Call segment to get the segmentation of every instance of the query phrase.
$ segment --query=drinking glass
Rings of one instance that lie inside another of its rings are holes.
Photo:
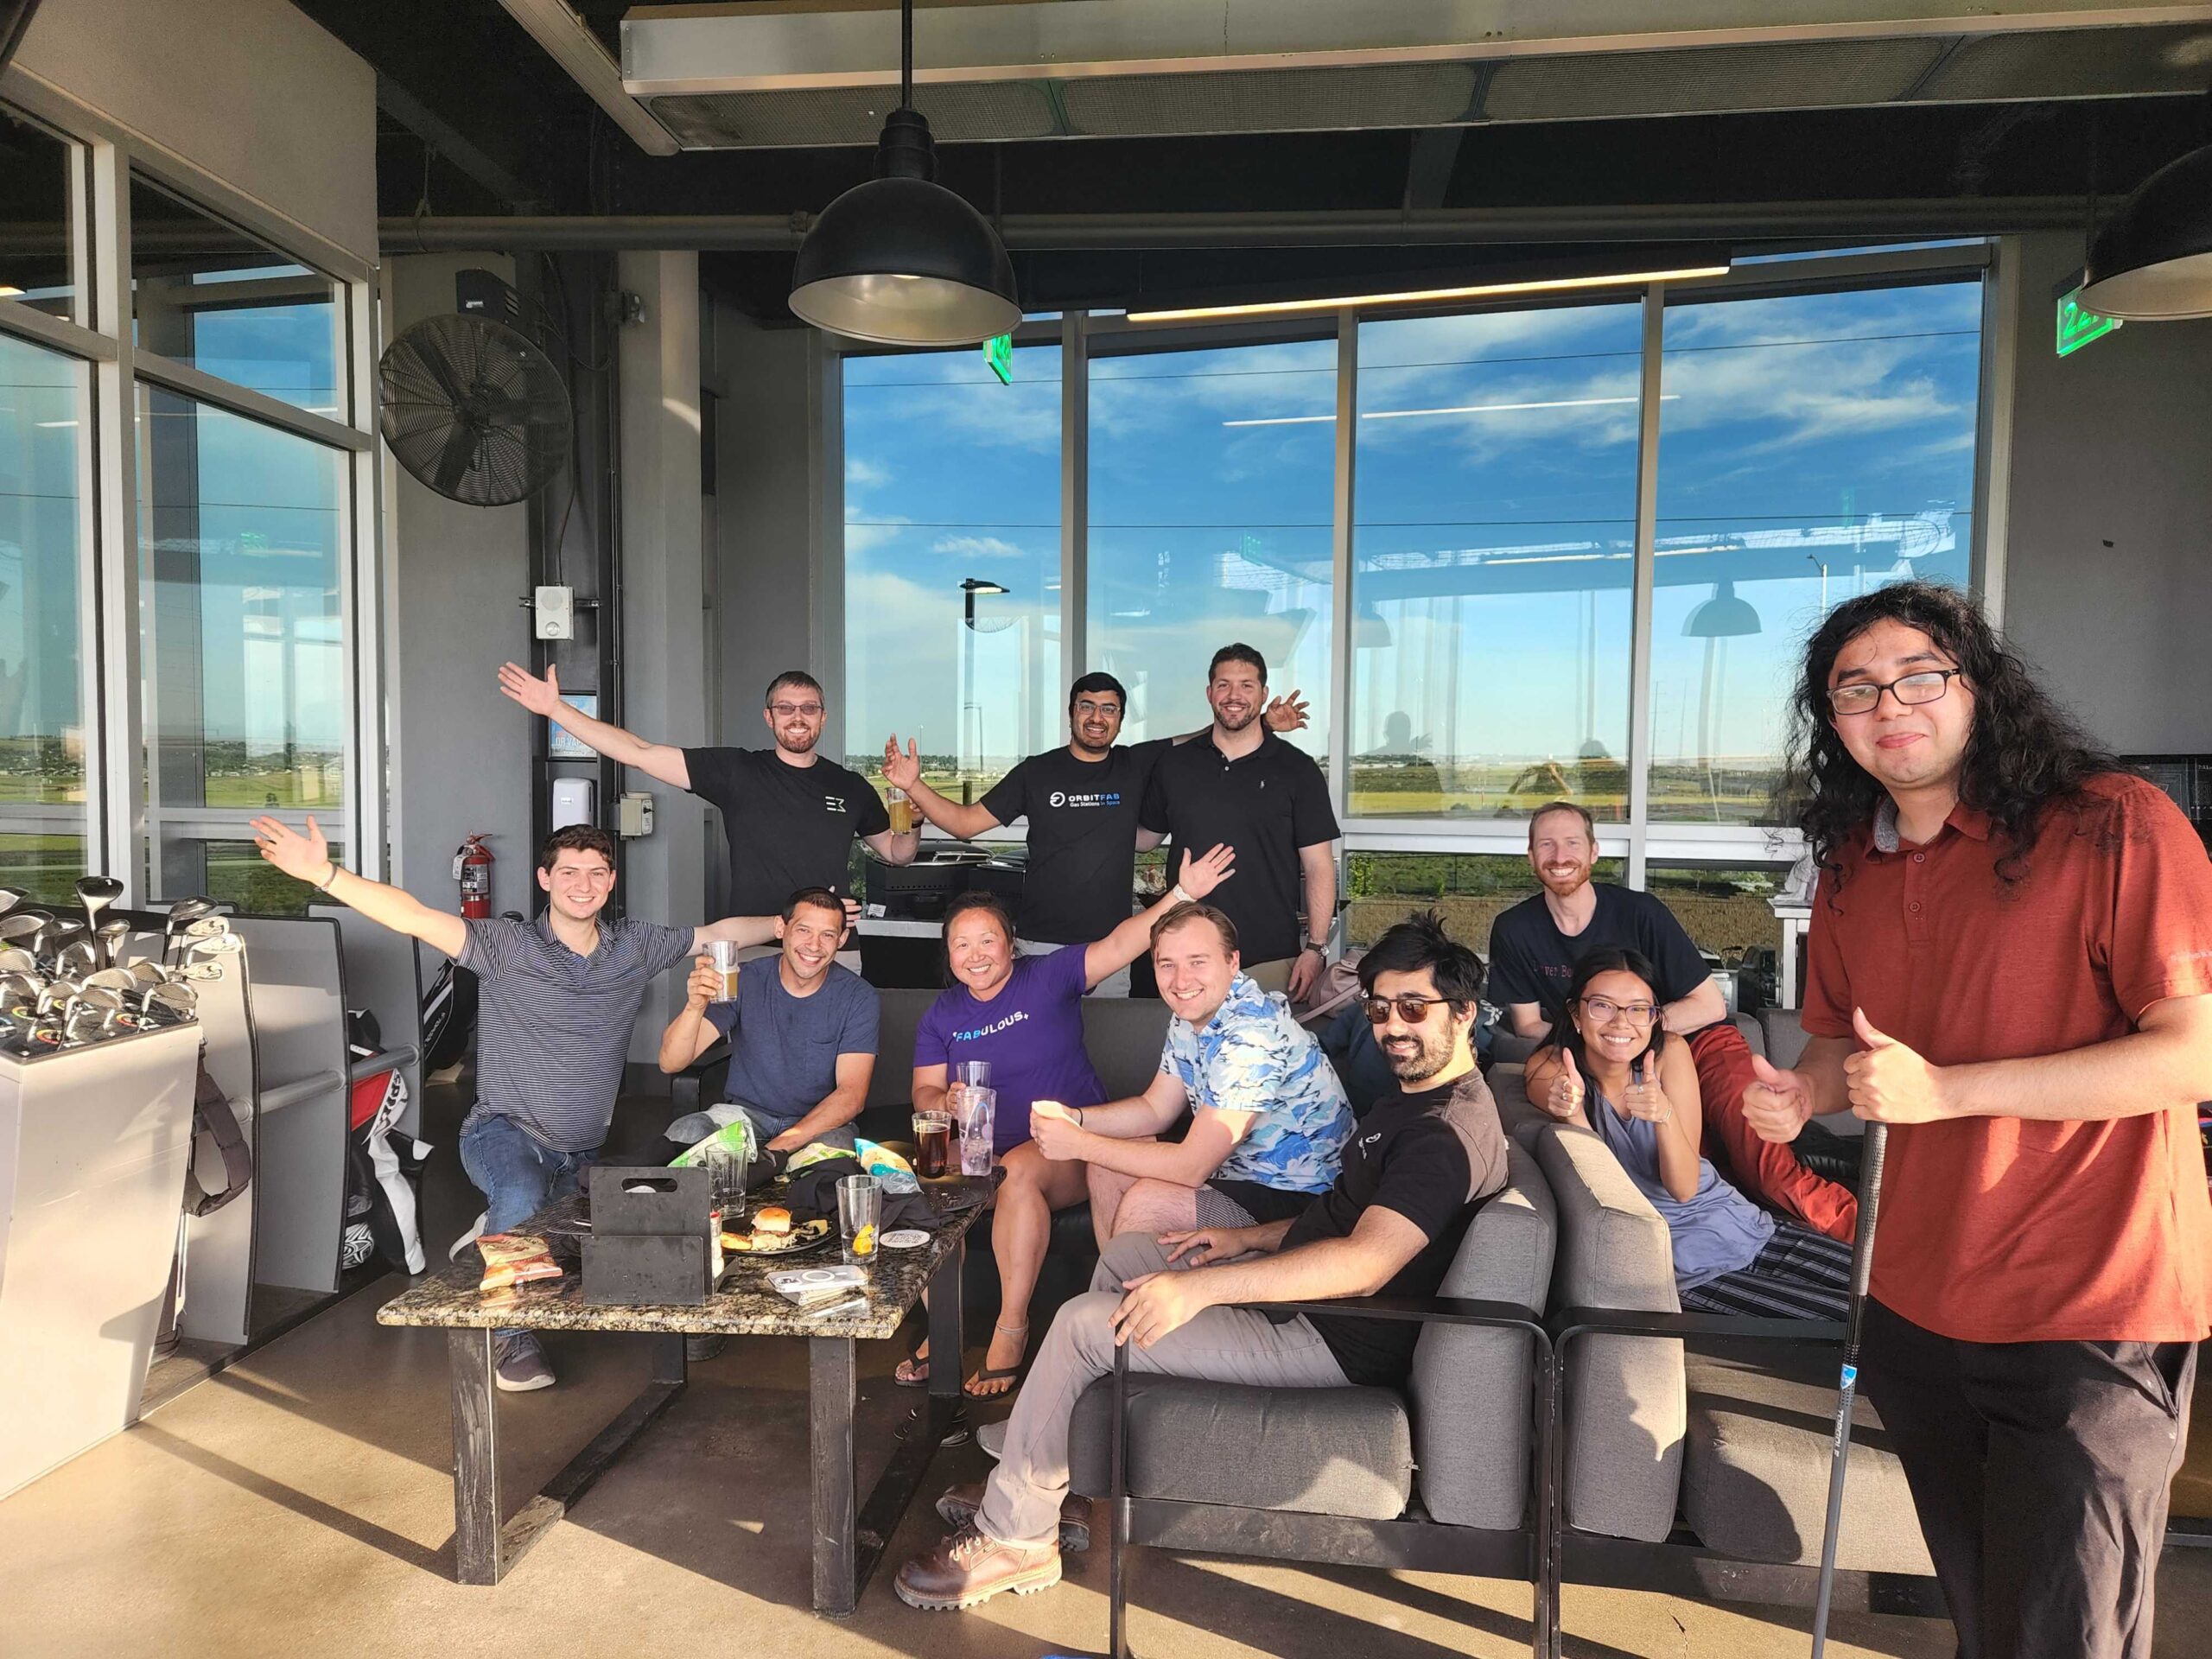
[[[708,951],[714,967],[721,977],[721,1001],[734,1000],[738,993],[740,945],[734,941],[713,940],[709,942]]]
[[[881,1189],[877,1178],[867,1174],[844,1177],[837,1184],[840,1226],[844,1241],[845,1258],[849,1263],[872,1260],[876,1254],[880,1213]]]
[[[952,1173],[951,1138],[953,1118],[950,1112],[925,1111],[913,1114],[913,1128],[917,1148],[916,1175],[922,1179],[941,1179]]]
[[[995,1090],[969,1084],[961,1089],[957,1107],[961,1139],[961,1167],[963,1176],[989,1176],[993,1166]]]
[[[709,1146],[703,1161],[709,1175],[712,1206],[721,1212],[725,1230],[734,1230],[734,1223],[746,1211],[745,1182],[748,1160],[746,1152],[719,1139]]]

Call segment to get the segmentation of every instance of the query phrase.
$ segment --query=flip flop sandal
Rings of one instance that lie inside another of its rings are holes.
[[[1001,1368],[984,1367],[963,1384],[963,1393],[968,1399],[982,1401],[1010,1399],[1017,1392],[1027,1369],[1029,1357],[1027,1351],[1028,1325],[1009,1327],[995,1324],[995,1331],[1001,1334],[1020,1335],[1024,1340],[1024,1356],[1012,1366]],[[1007,1389],[978,1393],[976,1385],[1001,1381],[1010,1382]]]
[[[912,1389],[926,1389],[929,1378],[929,1360],[917,1353],[901,1361],[894,1370],[893,1380],[896,1386]]]

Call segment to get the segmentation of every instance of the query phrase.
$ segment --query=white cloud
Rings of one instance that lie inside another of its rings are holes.
[[[865,522],[857,522],[849,517],[844,527],[844,544],[848,558],[887,544],[895,539],[899,531],[912,522],[905,516],[891,515]]]
[[[889,467],[858,456],[848,455],[845,467],[845,480],[848,491],[882,486],[892,482],[893,474]]]
[[[930,550],[933,553],[956,555],[964,557],[1020,557],[1024,556],[1024,549],[1001,537],[990,536],[949,535],[941,537],[932,543]]]

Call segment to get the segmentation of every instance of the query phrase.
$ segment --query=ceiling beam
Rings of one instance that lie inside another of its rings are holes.
[[[620,68],[596,35],[564,0],[499,0],[502,6],[639,148],[654,156],[674,156],[681,149],[676,138],[623,88]]]
[[[376,99],[379,108],[415,135],[433,151],[517,213],[535,213],[542,204],[543,196],[504,167],[388,74],[378,73]]]
[[[1334,67],[1925,35],[1952,35],[2212,22],[2212,5],[2195,0],[2028,0],[2011,12],[1963,0],[1806,0],[1785,7],[1767,0],[1408,0],[1387,7],[1328,0],[1063,0],[930,5],[917,20],[915,80],[919,84]],[[853,0],[843,5],[759,3],[636,7],[622,20],[620,86],[634,96],[895,85],[900,67],[895,0]],[[568,10],[563,0],[501,0],[517,16]]]
[[[1413,134],[1402,206],[1408,213],[1431,211],[1442,207],[1468,128],[1455,126],[1418,130]]]

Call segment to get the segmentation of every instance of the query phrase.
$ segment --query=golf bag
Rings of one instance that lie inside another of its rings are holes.
[[[419,1180],[430,1147],[397,1132],[397,1126],[410,1103],[404,1078],[394,1069],[359,1078],[352,1084],[346,1154],[346,1210],[340,1250],[340,1271],[354,1268],[378,1256],[397,1270],[419,1274],[426,1267],[417,1218]],[[349,1012],[349,1048],[357,1059],[376,1054],[381,1044],[372,1014]]]
[[[448,960],[442,963],[424,995],[422,1013],[423,1068],[425,1074],[442,1071],[461,1060],[467,1052],[478,1018],[479,988],[477,976]]]

